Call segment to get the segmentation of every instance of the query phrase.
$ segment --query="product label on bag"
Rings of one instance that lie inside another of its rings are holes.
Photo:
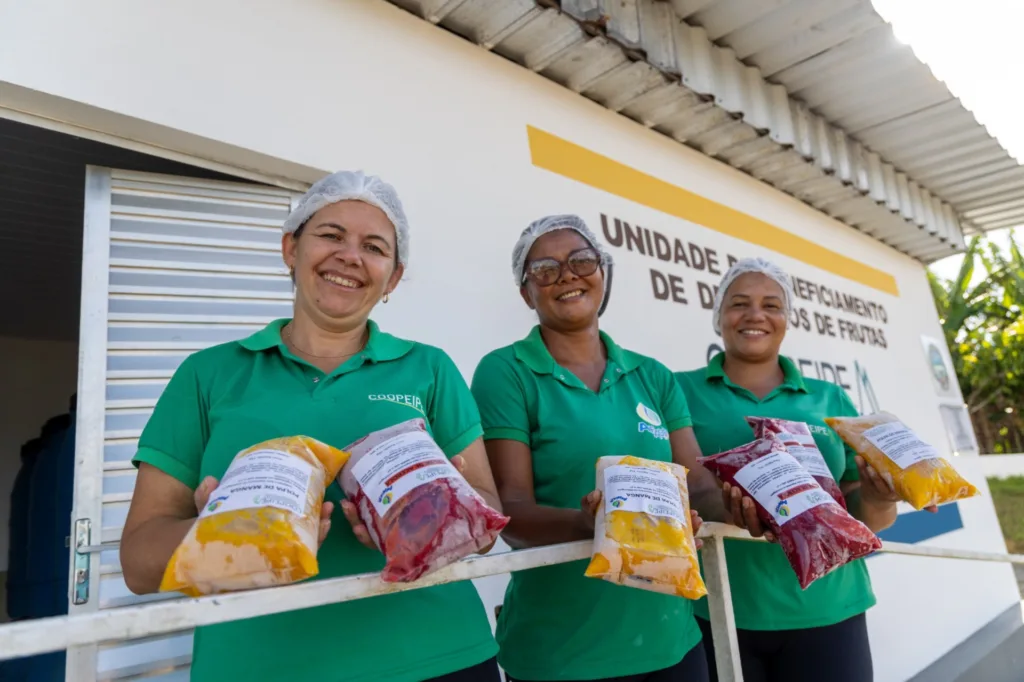
[[[830,494],[823,491],[808,471],[789,452],[775,451],[742,467],[734,476],[737,484],[747,491],[761,506],[766,508],[780,527],[800,514],[823,504],[837,504]]]
[[[428,433],[420,430],[401,434],[379,443],[352,465],[352,473],[381,518],[400,500],[417,487],[433,480],[459,477],[460,475]]]
[[[315,471],[314,466],[302,459],[284,451],[267,449],[257,451],[233,460],[199,516],[201,518],[214,514],[254,507],[272,507],[299,514],[307,514],[307,502],[310,485]]]
[[[680,495],[678,479],[671,473],[648,467],[624,465],[613,465],[604,469],[604,489],[605,513],[616,511],[626,511],[641,512],[655,516],[675,519],[683,524],[687,523]]]
[[[941,458],[938,451],[933,447],[923,441],[912,431],[900,422],[894,422],[881,425],[864,431],[863,436],[873,445],[881,451],[902,469],[922,461]]]
[[[783,442],[787,450],[792,455],[814,476],[834,478],[827,464],[812,435],[808,434],[797,434],[784,432],[776,434],[777,438]]]

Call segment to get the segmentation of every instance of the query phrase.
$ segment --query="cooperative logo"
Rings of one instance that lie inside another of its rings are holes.
[[[423,403],[419,396],[412,394],[392,394],[368,394],[368,400],[375,401],[388,402],[410,408],[420,413],[425,415]]]
[[[209,502],[206,508],[206,511],[211,513],[217,510],[223,503],[223,502],[229,498],[225,495],[226,496],[220,496]]]
[[[658,427],[662,426],[662,421],[659,415],[653,410],[649,408],[641,402],[637,404],[636,411],[639,417],[644,421],[653,426]]]
[[[669,440],[669,434],[666,428],[660,427],[656,427],[644,422],[638,422],[638,432],[641,433],[648,432],[657,439],[665,440]]]
[[[790,514],[790,509],[788,505],[788,500],[782,499],[777,503],[775,510],[776,514],[783,517],[788,517]]]
[[[614,498],[613,497],[610,503],[613,507],[618,508],[622,506],[625,502],[627,498],[622,496],[618,496]]]
[[[387,486],[381,493],[378,499],[378,503],[384,506],[388,505],[392,502],[393,496],[392,486]]]

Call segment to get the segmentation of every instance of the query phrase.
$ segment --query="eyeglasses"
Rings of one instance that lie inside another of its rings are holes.
[[[523,284],[528,278],[540,287],[546,287],[555,284],[560,278],[566,265],[571,272],[579,277],[586,277],[594,274],[604,261],[596,249],[588,247],[570,253],[565,262],[552,258],[542,258],[534,260],[528,262],[524,271]]]

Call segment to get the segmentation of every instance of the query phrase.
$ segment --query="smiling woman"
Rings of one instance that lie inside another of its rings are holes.
[[[702,451],[710,455],[728,451],[755,440],[748,418],[765,417],[804,423],[826,465],[820,473],[836,480],[850,513],[876,532],[892,524],[897,510],[895,492],[824,424],[825,417],[857,415],[850,398],[839,385],[803,377],[795,363],[780,354],[794,300],[790,277],[780,267],[760,257],[737,261],[723,277],[714,301],[713,326],[723,339],[724,352],[714,357],[705,368],[675,375],[692,410],[694,432]],[[864,560],[850,562],[802,589],[781,548],[758,520],[753,501],[725,483],[722,496],[732,521],[757,536],[764,535],[771,543],[726,542],[726,552],[744,679],[762,682],[791,682],[826,679],[836,682],[870,682],[873,674],[865,613],[876,602]],[[707,601],[701,599],[694,608],[706,641],[712,643]],[[713,680],[717,679],[713,654],[707,659]]]
[[[306,278],[302,288],[307,294],[296,301],[304,305],[304,313],[331,327],[332,321],[347,318],[389,295],[397,285],[404,271],[404,265],[398,261],[394,240],[395,230],[383,210],[358,201],[344,201],[324,207],[294,233],[283,237],[283,256],[294,276],[297,272]],[[362,272],[357,272],[341,254],[353,248],[361,252]]]
[[[479,414],[467,385],[449,356],[439,349],[388,335],[369,318],[374,307],[396,290],[408,261],[408,221],[394,189],[376,177],[341,171],[316,182],[283,225],[282,253],[296,286],[293,318],[275,321],[251,337],[203,350],[187,358],[171,379],[142,434],[134,461],[140,472],[121,543],[121,558],[126,584],[136,593],[156,592],[168,561],[237,452],[269,439],[303,434],[338,448],[413,418],[423,419],[428,433],[490,507],[501,509],[484,449]],[[462,582],[195,629],[191,679],[196,682],[234,678],[258,682],[281,680],[385,679],[394,681],[497,682],[496,648],[481,600],[472,583]],[[333,483],[321,510],[317,579],[380,571],[385,562],[353,505]],[[446,613],[444,629],[432,626],[440,612]],[[396,393],[380,394],[382,386]]]
[[[503,536],[515,549],[594,538],[595,513],[602,501],[595,490],[596,464],[601,456],[629,454],[646,459],[680,463],[689,469],[688,485],[693,506],[710,519],[724,518],[721,496],[711,474],[700,466],[686,401],[668,369],[656,360],[619,347],[598,325],[611,260],[581,218],[569,215],[543,217],[526,228],[512,251],[513,277],[524,301],[540,319],[526,338],[487,354],[476,369],[472,389],[481,413],[486,447],[509,522]],[[498,619],[499,662],[512,680],[622,680],[706,682],[707,668],[690,601],[680,597],[633,589],[585,577],[586,560],[514,573]],[[702,522],[692,513],[695,530]]]

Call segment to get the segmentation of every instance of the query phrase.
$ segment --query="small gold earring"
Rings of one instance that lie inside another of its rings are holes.
[[[386,292],[383,297],[383,303],[387,304],[389,300],[389,292]]]

